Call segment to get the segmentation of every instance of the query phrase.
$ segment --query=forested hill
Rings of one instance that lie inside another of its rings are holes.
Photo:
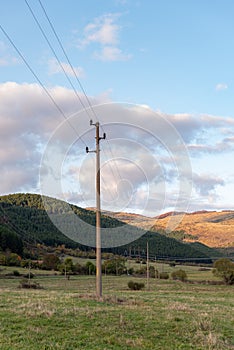
[[[95,242],[95,227],[96,217],[95,212],[78,207],[74,205],[69,205],[69,211],[67,211],[68,203],[55,199],[46,197],[46,208],[41,196],[36,194],[14,194],[0,197],[0,249],[4,250],[9,249],[14,252],[21,253],[23,249],[23,245],[27,243],[33,244],[42,243],[46,245],[53,246],[64,244],[68,247],[84,250],[91,249],[76,242],[60,232],[49,218],[48,213],[63,223],[65,228],[75,232],[85,230],[89,227]],[[218,252],[203,245],[187,244],[165,236],[155,232],[148,232],[141,237],[130,244],[117,248],[107,250],[121,254],[144,255],[146,250],[146,242],[148,239],[149,245],[149,254],[158,258],[176,258],[184,260],[197,260],[195,259],[207,260],[211,257],[220,255]],[[136,233],[136,238],[145,232],[140,229],[129,225],[127,225],[116,219],[111,218],[107,216],[102,216],[101,221],[102,228],[116,228],[117,235],[121,235],[123,230],[123,224],[132,234]],[[77,222],[73,219],[76,215],[80,218],[79,222],[85,222],[90,224],[77,227]],[[86,232],[81,233],[86,234]]]

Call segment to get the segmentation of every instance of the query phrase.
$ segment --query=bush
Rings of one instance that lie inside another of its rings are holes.
[[[13,273],[14,276],[19,277],[21,275],[19,271],[18,270],[14,270]]]
[[[147,270],[146,266],[141,266],[141,268],[135,271],[135,274],[138,275],[145,275],[147,271]]]
[[[187,275],[185,271],[181,269],[176,271],[175,271],[171,273],[171,276],[173,280],[175,280],[186,281],[187,279]]]
[[[131,281],[128,282],[128,287],[132,290],[140,290],[144,288],[145,286],[145,284],[143,283]]]
[[[96,267],[91,261],[87,261],[87,263],[85,265],[86,274],[90,275],[94,275],[96,272]]]
[[[125,268],[126,259],[122,257],[117,256],[109,260],[104,261],[104,262],[102,265],[102,271],[106,273],[104,274],[111,274],[120,275],[126,273],[126,266]]]
[[[154,266],[149,266],[149,277],[151,278],[155,278],[155,270]]]
[[[57,270],[60,263],[60,259],[54,254],[46,254],[43,258],[42,267],[43,269],[48,270]]]
[[[24,275],[24,278],[29,279],[31,279],[35,277],[35,276],[32,272],[28,272],[28,273]]]
[[[5,260],[5,264],[8,266],[20,266],[21,258],[18,254],[14,253],[9,253],[11,254],[7,254]]]
[[[20,283],[19,288],[32,289],[43,289],[43,287],[37,282],[31,282],[27,280],[22,280]]]
[[[213,274],[218,277],[222,278],[226,285],[233,285],[234,283],[234,264],[230,259],[224,258],[222,258],[216,261],[215,260]]]
[[[127,271],[128,276],[129,275],[133,275],[134,271],[134,268],[129,268]]]
[[[169,279],[169,274],[166,272],[161,272],[159,276],[160,279]]]

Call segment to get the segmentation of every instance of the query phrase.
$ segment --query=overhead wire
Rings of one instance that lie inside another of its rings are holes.
[[[46,94],[60,113],[69,125],[73,130],[80,140],[81,140],[85,147],[87,147],[87,145],[80,135],[78,133],[76,129],[71,123],[70,121],[66,116],[64,112],[54,99],[53,97],[48,90],[44,85],[33,69],[28,62],[22,53],[19,49],[6,31],[2,26],[0,23],[0,28],[3,33],[14,48],[25,64],[29,70],[35,78],[39,84],[43,89]]]
[[[63,52],[64,56],[65,56],[70,67],[83,93],[89,106],[92,111],[94,116],[95,116],[97,121],[98,121],[98,118],[88,97],[74,68],[68,56],[60,39],[51,20],[50,19],[45,8],[42,3],[41,0],[38,0],[39,3],[52,30],[58,42],[60,47]]]
[[[38,20],[32,8],[29,4],[27,0],[25,0],[25,2],[34,19],[42,34],[44,38],[49,46],[57,61],[59,65],[66,77],[71,86],[72,87],[75,94],[83,108],[85,109],[87,114],[89,115],[89,113],[86,107],[74,86],[69,76],[64,68],[63,64],[61,62],[58,57],[46,34]],[[71,67],[74,74],[76,74],[75,69],[72,68],[74,67]]]
[[[89,117],[90,120],[91,118],[89,112],[83,101],[77,92],[76,88],[75,87],[65,69],[53,47],[47,35],[41,25],[35,13],[27,0],[25,0],[25,2],[30,12],[40,31],[47,43],[57,61],[58,64],[65,75],[69,83],[73,90],[75,95],[84,109],[86,113]],[[49,22],[54,34],[59,42],[60,47],[61,47],[63,52],[66,56],[67,60],[69,58],[68,57],[57,34],[41,2],[40,3],[40,4],[46,17]],[[71,64],[69,61],[69,64],[72,71],[77,78],[78,80],[78,77],[75,70]],[[84,142],[83,142],[86,147],[87,147],[86,143]],[[83,141],[81,137],[80,137],[82,141]]]
[[[6,31],[2,26],[0,23],[0,28],[3,33],[9,41],[16,51],[35,78],[44,91],[57,109],[66,121],[76,134],[81,140],[85,146],[87,146],[83,139],[78,135],[77,131],[73,125],[71,124],[69,120],[66,116],[64,112],[54,99],[53,97],[48,90],[44,85],[33,69],[29,64],[24,56],[13,41],[9,35]]]
[[[96,119],[97,122],[99,119],[97,115],[83,86],[71,62],[61,41],[53,24],[49,17],[48,13],[43,5],[41,0],[38,0],[39,3],[50,26],[53,33],[56,38],[61,49],[71,69],[84,95],[88,105],[93,114]],[[119,170],[115,159],[108,139],[106,139],[110,152],[112,159],[114,162],[118,176],[120,180],[123,180]],[[116,179],[116,178],[115,174],[111,165],[109,164],[110,169],[114,178]],[[87,113],[87,108],[85,108],[83,102],[82,105]],[[46,39],[47,43],[49,41],[48,40],[44,34],[43,34]],[[100,126],[104,133],[103,127],[101,124]],[[72,86],[75,92],[74,86],[73,83]],[[27,0],[25,0],[25,1],[28,5]],[[63,70],[66,75],[67,75],[65,71]],[[58,57],[55,54],[56,58]],[[70,82],[70,77],[69,80]],[[103,179],[102,180],[104,183]]]
[[[60,113],[71,128],[81,141],[84,145],[86,148],[87,146],[87,145],[85,141],[83,139],[78,133],[75,127],[74,126],[66,116],[64,112],[54,99],[50,92],[48,90],[44,85],[33,69],[28,62],[22,53],[19,49],[6,31],[2,26],[0,23],[0,28],[3,33],[14,48],[25,64],[29,70],[35,78],[44,91],[51,101],[56,108]]]
[[[4,28],[0,24],[0,28],[9,41],[23,61],[45,92],[54,105],[82,142],[86,146],[87,146],[82,137],[78,135],[77,131],[66,116],[64,112],[54,99],[53,97],[32,68],[29,64],[24,56],[10,37]],[[42,0],[38,0],[41,7],[60,46],[75,77],[84,95],[89,107],[97,121],[98,121],[97,115],[90,101],[72,64],[53,25],[41,1]],[[87,108],[80,97],[75,88],[74,85],[66,72],[47,36],[45,32],[37,19],[35,14],[32,9],[27,0],[25,2],[31,13],[41,32],[43,36],[53,53],[59,65],[66,76],[76,95],[85,111],[90,119],[90,116]],[[107,140],[108,146],[118,174],[118,176],[122,181],[122,178],[115,160],[112,150],[110,146],[109,140]],[[112,166],[109,164],[110,169],[114,178],[116,178]],[[105,182],[101,175],[102,180],[106,188]],[[112,199],[114,199],[114,197],[111,192]],[[102,131],[104,127],[101,125]]]

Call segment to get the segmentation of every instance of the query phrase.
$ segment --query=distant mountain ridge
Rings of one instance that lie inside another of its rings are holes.
[[[135,226],[150,230],[160,231],[160,229],[164,230],[170,225],[169,220],[173,221],[173,217],[180,222],[176,228],[177,231],[182,231],[189,236],[193,236],[195,240],[210,247],[222,248],[227,247],[234,247],[234,210],[224,210],[219,212],[215,211],[210,211],[202,210],[189,213],[179,212],[170,212],[159,215],[152,218],[143,216],[142,215],[121,213],[122,212],[115,213],[107,212],[111,217],[116,218],[122,221]],[[184,239],[184,241],[194,241],[194,239]]]

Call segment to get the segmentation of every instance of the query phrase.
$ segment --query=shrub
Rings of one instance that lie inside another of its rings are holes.
[[[87,270],[85,266],[78,263],[77,262],[74,266],[75,272],[74,270],[75,274],[81,275],[83,275],[87,274]]]
[[[106,273],[107,274],[111,274],[120,275],[124,273],[126,273],[126,266],[125,268],[126,259],[122,257],[118,257],[118,256],[108,260],[104,261],[103,265],[102,266],[102,271]]]
[[[145,275],[147,271],[147,270],[146,266],[141,266],[141,268],[135,271],[135,274],[138,275]]]
[[[149,276],[150,278],[154,278],[155,276],[155,270],[154,266],[149,266]]]
[[[6,256],[4,254],[0,253],[0,265],[6,265]]]
[[[226,285],[233,285],[234,283],[234,263],[230,260],[226,258],[222,258],[214,262],[214,270],[211,272],[213,272],[215,276],[222,278]]]
[[[31,272],[29,272],[23,276],[27,279],[31,279],[35,277],[35,275]]]
[[[132,290],[140,290],[144,288],[145,286],[145,284],[140,282],[129,281],[128,283],[128,287]]]
[[[87,261],[87,262],[85,266],[86,274],[91,275],[95,274],[96,270],[96,266],[90,261]]]
[[[57,270],[57,268],[60,263],[60,259],[54,254],[46,254],[43,258],[42,267],[43,269],[48,270]]]
[[[22,280],[20,283],[19,288],[32,289],[43,289],[43,287],[37,282],[31,282],[28,280]]]
[[[180,269],[176,271],[173,271],[171,274],[172,279],[175,280],[186,281],[187,279],[187,275],[185,271],[181,269]]]
[[[134,271],[134,267],[133,269],[132,267],[128,269],[127,272],[128,275],[133,275]]]
[[[73,262],[72,258],[67,257],[64,261],[63,263],[59,264],[57,265],[59,266],[57,266],[60,272],[65,275],[70,275],[75,273],[75,266]]]
[[[13,273],[13,275],[17,277],[21,275],[19,271],[18,270],[14,270]]]
[[[166,272],[161,272],[159,276],[160,279],[169,279],[169,274]]]
[[[8,266],[20,266],[21,258],[18,254],[14,253],[9,253],[11,254],[7,254],[6,257],[5,264]]]

